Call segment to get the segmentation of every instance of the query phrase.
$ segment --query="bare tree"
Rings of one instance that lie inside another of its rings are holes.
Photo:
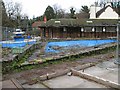
[[[16,2],[17,3],[10,2],[6,2],[5,6],[6,10],[6,12],[10,20],[17,20],[17,25],[18,27],[20,25],[20,21],[22,16],[21,12],[22,10],[22,5],[20,3]]]
[[[56,15],[56,18],[58,13],[59,8],[58,4],[54,4],[53,7],[54,11]]]
[[[56,17],[57,18],[64,18],[65,14],[65,10],[61,8],[58,4],[54,4],[53,7]]]
[[[64,18],[65,16],[65,10],[63,9],[59,9],[58,12],[58,17],[60,18]]]
[[[6,2],[5,6],[6,10],[6,12],[8,15],[8,16],[10,19],[14,17],[13,16],[15,12],[14,6],[13,2]]]
[[[17,18],[18,22],[18,26],[20,26],[20,22],[22,15],[21,14],[22,8],[20,3],[15,3],[14,7],[15,11],[15,17]]]

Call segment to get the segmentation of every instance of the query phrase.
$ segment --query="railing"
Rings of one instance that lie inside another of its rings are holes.
[[[2,40],[7,41],[8,40],[12,40],[13,36],[13,32],[15,31],[15,28],[6,27],[2,27]]]
[[[0,41],[5,40],[3,41],[13,40],[13,33],[16,29],[17,28],[4,27],[0,26],[0,35],[1,33],[0,38],[1,38]],[[29,31],[25,31],[25,36],[29,35],[28,34],[32,36],[33,37],[40,36],[40,30],[27,30]]]

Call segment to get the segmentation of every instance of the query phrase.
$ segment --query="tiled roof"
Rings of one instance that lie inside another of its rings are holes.
[[[32,24],[33,29],[34,27],[38,27],[40,25],[42,25],[40,24],[44,21],[37,21]]]

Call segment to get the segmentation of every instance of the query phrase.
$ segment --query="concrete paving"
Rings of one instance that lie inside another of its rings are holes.
[[[31,85],[26,84],[22,85],[24,89],[25,88],[30,88],[28,89],[32,88],[30,89],[35,88],[43,88],[47,89],[45,86],[39,83]]]
[[[22,85],[15,79],[13,78],[9,80],[2,81],[2,88],[5,89],[9,89],[9,88],[13,89],[14,88],[16,90],[21,89],[19,90],[23,90],[23,89]]]
[[[43,84],[39,83],[39,82],[35,84],[31,85],[25,84],[22,85],[23,88],[43,88],[47,89],[52,88],[104,88],[108,89],[110,88],[106,86],[98,83],[96,82],[95,82],[85,79],[82,78],[77,76],[73,76],[63,75],[65,76],[61,76],[54,78],[53,78],[49,80],[43,81]],[[100,77],[101,78],[117,83],[119,83],[118,81],[118,77],[119,73],[118,70],[119,70],[118,65],[114,64],[114,60],[111,60],[103,62],[91,67],[84,69],[84,72],[91,75]],[[7,86],[15,88],[13,87],[15,87],[9,80],[5,82],[2,83],[5,83],[3,87],[7,87]],[[10,86],[11,85],[13,86]]]
[[[62,76],[48,80],[43,82],[43,83],[51,88],[108,88],[100,84],[86,80],[82,78],[75,76],[70,76],[64,75],[66,76]]]
[[[3,81],[2,84],[2,88],[17,88],[14,83],[10,80],[5,80],[7,81]]]
[[[70,76],[64,75],[66,76],[63,76],[55,78],[45,81],[44,80],[44,84],[50,87],[51,88],[109,88],[101,84],[99,84],[95,82],[89,81],[80,77],[74,76]],[[118,76],[119,74],[118,69],[119,71],[118,65],[114,64],[114,60],[110,60],[108,61],[107,61],[100,63],[95,66],[91,67],[85,69],[84,72],[90,74],[94,76],[97,76],[104,79],[117,83],[119,83],[118,80]]]
[[[114,60],[111,60],[107,61],[100,63],[95,66],[85,69],[84,72],[92,75],[97,76],[101,78],[103,78],[107,80],[109,80],[116,83],[120,83],[118,81],[118,76],[120,73],[119,71],[118,73],[119,68],[118,70],[118,65],[114,64]]]

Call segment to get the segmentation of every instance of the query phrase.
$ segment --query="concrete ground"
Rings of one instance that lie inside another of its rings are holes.
[[[44,81],[43,83],[49,87],[52,88],[109,88],[101,84],[99,84],[95,82],[84,79],[80,77],[74,76],[70,76],[64,75],[66,76],[62,76],[48,80]],[[105,61],[96,65],[97,66],[90,67],[85,69],[84,72],[92,75],[97,76],[101,78],[103,78],[110,81],[117,83],[119,83],[118,80],[118,76],[119,74],[118,69],[119,71],[118,65],[114,64],[114,60],[108,60],[110,61]]]
[[[42,84],[39,82],[36,83],[32,85],[30,85],[26,83],[27,84],[22,84],[22,87],[27,88],[48,88],[46,89],[53,88],[104,88],[108,89],[110,88],[106,86],[98,83],[96,82],[95,82],[85,79],[82,78],[77,76],[68,76],[67,74],[63,76],[61,76],[47,80],[43,81]],[[119,71],[118,65],[114,64],[114,60],[108,60],[110,61],[105,61],[98,64],[94,66],[84,69],[84,72],[94,76],[99,76],[97,77],[103,78],[110,81],[117,83],[119,83],[118,80],[118,76],[119,74],[118,69]],[[8,84],[10,84],[9,82]]]
[[[62,76],[49,80],[43,82],[43,83],[51,88],[108,88],[100,84],[86,80],[82,78],[75,76],[70,76],[64,75],[66,76]]]
[[[16,87],[12,81],[10,80],[5,80],[7,81],[3,81],[2,84],[2,88],[16,88]]]
[[[95,66],[85,69],[84,72],[92,75],[97,76],[101,78],[103,78],[116,83],[120,83],[117,81],[119,81],[118,79],[118,75],[120,75],[120,72],[118,72],[119,68],[118,69],[118,65],[114,64],[114,60],[111,60],[107,61],[100,63]]]
[[[32,85],[25,84],[21,86],[23,86],[23,88],[29,88],[30,89],[31,88],[31,90],[32,90],[32,88],[39,88],[43,88],[47,89],[48,88],[43,85],[39,83],[36,84]]]

